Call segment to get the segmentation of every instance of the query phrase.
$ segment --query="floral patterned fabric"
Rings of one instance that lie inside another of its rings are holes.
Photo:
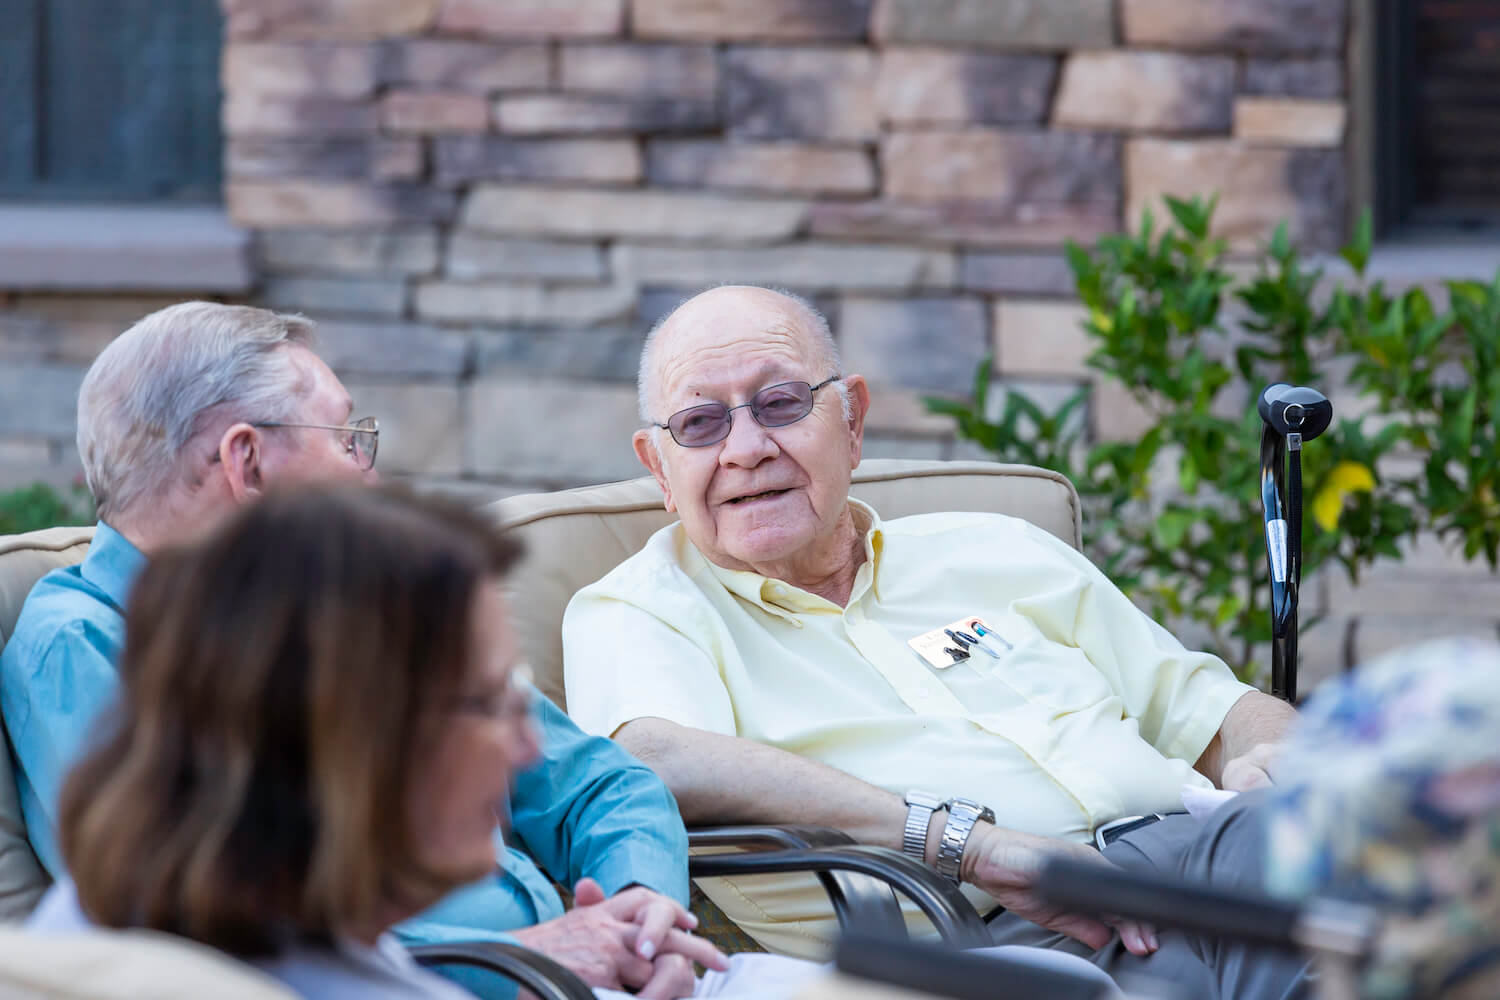
[[[1269,841],[1268,877],[1272,891],[1299,898],[1318,893],[1370,902],[1386,917],[1375,957],[1364,974],[1362,990],[1372,1000],[1413,997],[1500,997],[1500,645],[1487,641],[1454,639],[1424,644],[1392,654],[1319,691],[1307,704],[1275,772],[1279,790],[1268,805]]]

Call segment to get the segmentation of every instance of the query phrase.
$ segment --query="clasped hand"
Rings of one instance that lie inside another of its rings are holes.
[[[989,893],[1008,910],[1029,921],[1075,939],[1096,950],[1107,945],[1117,930],[1124,947],[1133,954],[1144,956],[1157,951],[1158,941],[1154,928],[1141,922],[1110,917],[1098,918],[1072,912],[1044,901],[1036,891],[1038,876],[1047,857],[1064,856],[1103,866],[1113,865],[1102,854],[1085,845],[1028,834],[984,824],[976,826],[963,859],[963,878]]]
[[[692,995],[695,983],[693,962],[721,971],[729,967],[726,957],[710,943],[692,935],[698,919],[673,900],[643,887],[633,887],[607,897],[595,879],[583,878],[574,888],[574,908],[562,917],[516,932],[516,940],[566,966],[591,986],[634,991],[649,1000],[671,1000]]]

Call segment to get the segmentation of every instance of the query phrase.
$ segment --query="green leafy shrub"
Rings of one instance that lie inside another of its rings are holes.
[[[93,504],[87,490],[77,485],[65,495],[42,482],[0,494],[0,534],[14,534],[53,526],[91,524],[95,519]]]
[[[1086,548],[1101,567],[1156,618],[1190,629],[1246,679],[1258,679],[1268,658],[1269,592],[1259,491],[1260,421],[1253,404],[1264,386],[1280,381],[1323,388],[1335,401],[1335,424],[1304,449],[1304,575],[1335,565],[1352,579],[1379,557],[1400,558],[1399,543],[1425,529],[1460,538],[1468,558],[1483,553],[1494,569],[1500,544],[1500,450],[1495,423],[1500,416],[1500,283],[1448,282],[1449,305],[1440,310],[1421,288],[1394,293],[1363,279],[1372,240],[1367,215],[1342,253],[1354,280],[1331,279],[1303,258],[1281,225],[1258,257],[1253,277],[1236,278],[1225,265],[1225,244],[1210,235],[1213,201],[1167,199],[1171,222],[1159,230],[1149,211],[1135,232],[1104,237],[1090,250],[1070,243],[1067,250],[1094,347],[1087,364],[1120,384],[1151,414],[1152,424],[1138,441],[1086,444],[1080,414],[1089,390],[1084,388],[1050,413],[1014,388],[996,401],[986,359],[968,400],[927,399],[928,409],[954,417],[960,433],[1005,459],[1053,468],[1071,477],[1086,503]]]

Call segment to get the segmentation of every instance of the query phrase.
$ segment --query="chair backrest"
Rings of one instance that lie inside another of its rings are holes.
[[[297,995],[270,976],[210,948],[177,937],[148,931],[92,931],[76,934],[39,934],[16,929],[0,929],[0,995],[9,1000],[198,1000],[207,996],[220,1000],[293,1000]]]
[[[514,574],[511,604],[523,651],[535,671],[538,688],[565,708],[560,627],[566,604],[579,589],[601,577],[639,549],[654,532],[677,519],[663,508],[662,494],[653,479],[646,478],[551,493],[514,496],[497,501],[488,508],[502,526],[516,532],[527,545],[528,554]],[[1081,541],[1081,515],[1078,495],[1070,482],[1060,474],[1034,467],[983,462],[950,462],[885,459],[864,461],[854,473],[851,494],[873,506],[885,518],[940,511],[978,511],[1006,513],[1030,521],[1077,548]]]
[[[0,536],[0,650],[12,634],[24,600],[37,581],[52,569],[82,562],[93,534],[93,527],[60,527],[11,536]],[[30,913],[50,881],[30,847],[18,799],[8,738],[4,753],[0,753],[0,922],[18,921]]]

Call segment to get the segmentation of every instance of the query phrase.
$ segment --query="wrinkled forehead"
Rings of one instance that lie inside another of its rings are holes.
[[[726,392],[751,391],[770,380],[811,379],[815,374],[817,351],[806,320],[794,303],[775,296],[743,295],[705,302],[689,302],[659,331],[654,365],[658,400],[671,404],[700,395],[721,395]]]

